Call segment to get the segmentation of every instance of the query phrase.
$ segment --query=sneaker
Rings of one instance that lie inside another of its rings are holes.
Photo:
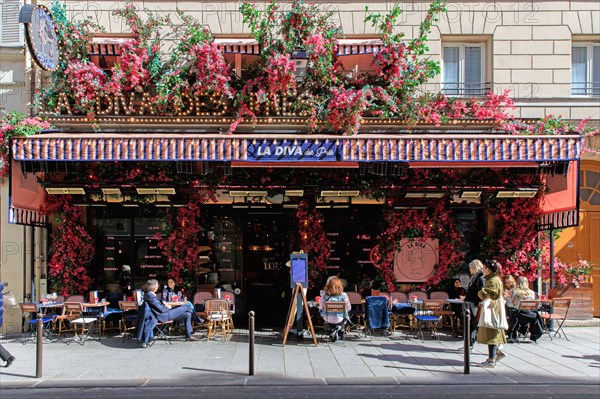
[[[495,368],[495,361],[490,359],[487,360],[479,365],[480,367],[485,368]]]
[[[184,340],[194,342],[199,340],[193,336],[189,336]]]
[[[498,362],[502,360],[502,359],[506,357],[506,355],[503,351],[499,350],[498,349],[496,356],[496,362]]]
[[[11,356],[7,361],[4,367],[7,368],[12,364],[15,359],[15,357]]]

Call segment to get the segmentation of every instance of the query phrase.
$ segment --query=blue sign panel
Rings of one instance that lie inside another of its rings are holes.
[[[292,162],[307,162],[334,161],[338,161],[338,146],[336,141],[328,140],[264,140],[260,142],[253,142],[248,144],[248,161]]]

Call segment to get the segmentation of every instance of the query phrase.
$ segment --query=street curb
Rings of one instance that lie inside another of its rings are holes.
[[[375,386],[430,386],[434,385],[445,386],[487,386],[491,384],[498,386],[531,385],[551,386],[572,385],[600,386],[600,382],[595,383],[583,378],[566,380],[546,379],[533,381],[529,378],[521,378],[501,377],[493,375],[485,376],[460,374],[447,379],[438,380],[426,379],[409,379],[405,377],[345,378],[300,378],[296,379],[253,376],[255,377],[210,377],[192,380],[152,379],[118,380],[82,380],[60,381],[53,380],[31,381],[18,381],[2,383],[2,389],[25,389],[34,388],[39,389],[80,388],[84,387],[88,389],[94,388],[177,387],[217,387],[228,386],[232,387],[241,386],[362,386],[370,385]]]

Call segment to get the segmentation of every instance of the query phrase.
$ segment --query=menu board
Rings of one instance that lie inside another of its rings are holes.
[[[234,264],[235,248],[234,244],[235,236],[235,224],[233,220],[225,219],[215,219],[214,245],[218,264],[219,271],[233,271],[235,263]]]
[[[164,261],[161,250],[158,246],[158,234],[165,232],[165,225],[163,220],[158,218],[135,218],[134,226],[137,260],[137,275],[152,278],[159,277],[159,275],[165,267]]]

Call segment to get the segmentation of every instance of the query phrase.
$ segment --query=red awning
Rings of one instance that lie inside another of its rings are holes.
[[[540,219],[540,229],[561,228],[579,225],[579,219],[578,212],[579,206],[578,161],[571,161],[565,174],[560,173],[546,176],[546,184],[547,190],[542,198],[541,206],[542,216]]]
[[[21,167],[20,162],[13,161],[11,165],[9,222],[14,224],[35,225],[45,225],[46,219],[40,210],[45,198],[45,191],[38,182],[39,175],[31,173],[25,175],[21,171]]]

